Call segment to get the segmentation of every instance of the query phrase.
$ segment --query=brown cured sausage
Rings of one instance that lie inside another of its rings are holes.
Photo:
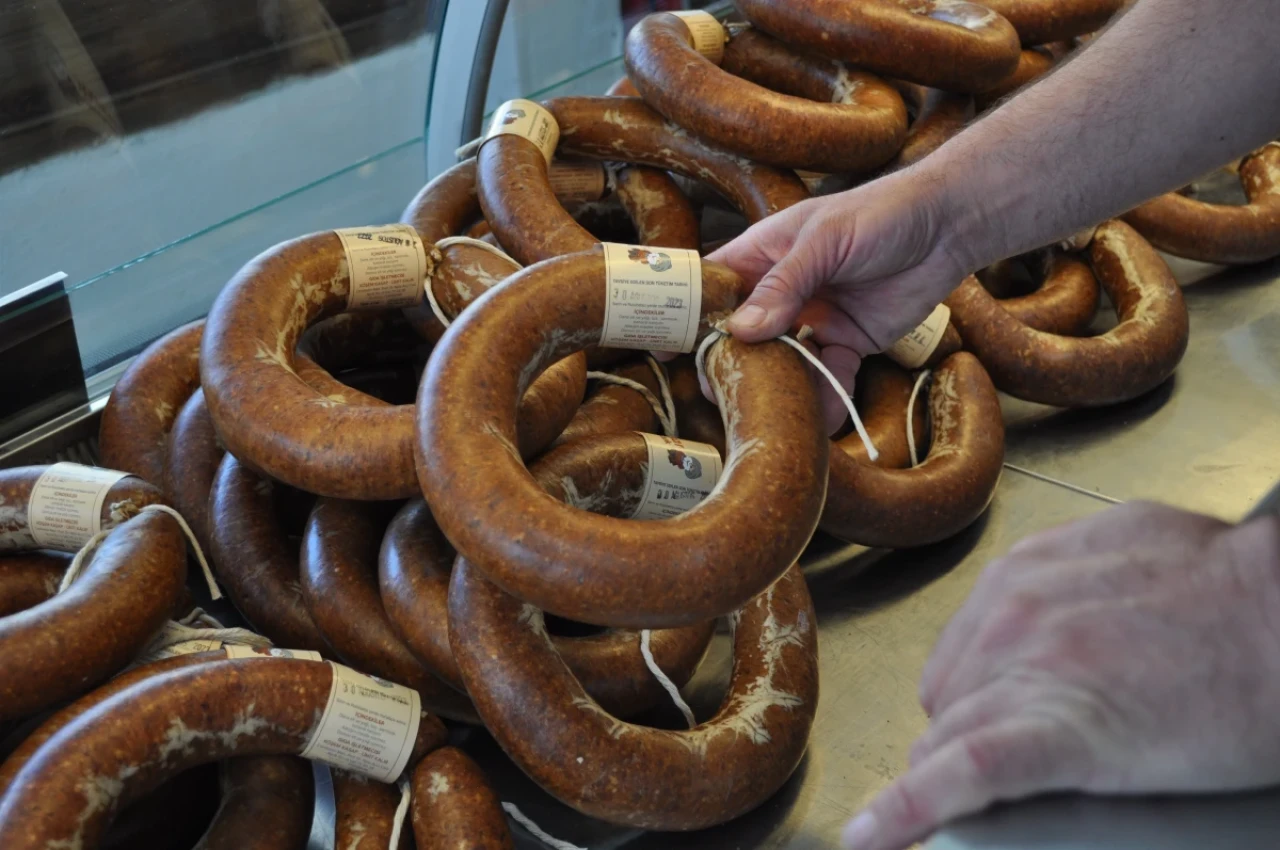
[[[209,553],[211,548],[209,497],[216,474],[225,452],[219,441],[201,389],[197,388],[182,407],[170,433],[164,484],[165,495],[191,527],[204,552]]]
[[[629,78],[624,76],[611,85],[606,92],[607,96],[630,97],[641,97],[639,92]]]
[[[890,164],[889,170],[895,170],[918,162],[963,130],[974,116],[975,106],[973,97],[905,83],[902,89],[908,101],[912,103],[915,116],[902,149]]]
[[[1018,64],[1014,72],[993,87],[975,96],[975,105],[978,112],[985,111],[1005,98],[1047,73],[1055,63],[1054,57],[1048,51],[1032,48],[1021,51]]]
[[[859,436],[852,432],[837,440],[831,454],[832,464],[844,462],[843,454],[862,464],[873,464],[884,469],[902,469],[911,466],[906,421],[907,411],[916,381],[913,374],[884,357],[872,357],[863,361],[858,371],[856,384],[857,406],[866,431],[879,454],[874,462],[869,459],[865,446]],[[928,445],[928,403],[924,397],[918,397],[912,411],[912,423],[918,456],[922,456]],[[828,504],[832,497],[829,479]]]
[[[615,194],[627,216],[635,226],[638,244],[654,246],[697,249],[701,243],[699,218],[693,204],[666,171],[642,166],[625,166],[615,170]]]
[[[695,359],[692,355],[682,355],[666,364],[671,392],[676,411],[677,424],[680,437],[712,445],[723,457],[726,451],[725,432],[719,409],[703,394],[697,375]]]
[[[750,346],[727,337],[712,345],[705,361],[729,434],[724,476],[710,498],[677,519],[651,522],[629,521],[583,513],[547,497],[514,452],[514,404],[528,379],[546,363],[598,340],[607,298],[603,251],[597,249],[537,264],[510,278],[454,324],[438,346],[420,391],[417,455],[420,483],[435,517],[455,548],[509,590],[545,610],[573,620],[606,626],[642,628],[688,626],[737,609],[785,570],[809,540],[824,498],[828,442],[824,434],[815,380],[798,354],[777,341]],[[746,293],[745,283],[726,267],[704,261],[700,328],[728,313]]]
[[[451,643],[469,689],[489,730],[512,759],[547,791],[582,813],[611,822],[648,829],[675,830],[699,829],[722,823],[755,808],[775,792],[795,769],[805,751],[818,697],[817,632],[813,606],[799,566],[793,566],[733,616],[734,664],[728,692],[716,717],[688,731],[654,730],[626,723],[605,712],[573,677],[547,636],[541,613],[500,590],[464,558],[455,565],[450,594]]]
[[[500,804],[480,767],[462,751],[453,747],[442,747],[426,756],[413,772],[411,815],[416,850],[514,850],[514,844]]]
[[[491,138],[481,147],[477,157],[476,174],[478,196],[486,219],[499,240],[520,263],[530,265],[555,256],[587,250],[599,241],[567,212],[555,196],[549,178],[547,161],[539,148],[532,141],[513,135]],[[701,241],[696,228],[691,231],[686,227],[679,234],[686,242],[667,246],[697,250]],[[679,198],[684,208],[677,216],[687,221],[694,218],[691,203],[675,188],[676,195],[665,199]]]
[[[907,130],[907,114],[901,96],[888,84],[874,76],[793,49],[767,35],[750,29],[733,33],[725,47],[723,61],[719,66],[695,50],[693,34],[680,16],[658,12],[643,19],[628,34],[624,52],[629,77],[648,105],[696,136],[747,158],[782,167],[832,173],[869,171],[889,161],[901,147]]]
[[[1019,37],[1011,23],[986,7],[961,0],[925,0],[907,5],[891,0],[864,0],[855,4],[840,0],[736,0],[736,5],[752,24],[794,47],[853,64],[870,71],[950,91],[970,93],[990,88],[1013,72],[1017,64],[1020,47]]]
[[[383,600],[392,623],[425,665],[462,691],[465,687],[450,648],[448,634],[448,585],[454,554],[422,500],[412,500],[399,512],[386,531],[379,559],[379,574]],[[640,656],[638,633],[610,630],[601,634],[579,637],[552,636],[559,652],[586,690],[609,711],[620,716],[633,716],[667,697]],[[713,635],[713,621],[691,627],[654,631],[651,635],[651,650],[657,664],[678,686],[687,682],[695,672]],[[591,440],[551,452],[536,466],[554,481],[562,469],[571,474],[582,467],[578,459],[613,450],[614,441]],[[646,458],[641,450],[634,474]],[[621,476],[613,480],[615,486],[625,487]]]
[[[1123,219],[1159,249],[1179,257],[1219,264],[1242,264],[1262,261],[1280,254],[1280,143],[1272,142],[1244,159],[1238,170],[1248,203],[1241,206],[1211,204],[1175,193],[1163,195],[1138,207],[1124,215]]]
[[[1041,45],[1073,38],[1099,31],[1124,4],[1126,0],[983,0],[982,4],[1011,22],[1024,45]]]
[[[1069,336],[1079,336],[1089,327],[1097,311],[1100,289],[1097,278],[1088,264],[1074,256],[1053,251],[1044,258],[1042,274],[1043,282],[1037,290],[1029,294],[1004,298],[999,301],[1001,308],[1027,327],[1047,333]]]
[[[391,838],[394,829],[395,815],[401,796],[395,785],[387,785],[347,771],[333,769],[332,777],[335,811],[334,848],[348,850],[407,850],[410,839],[410,830],[407,825],[402,829],[399,843],[392,849]]]
[[[119,808],[189,767],[238,756],[299,754],[305,747],[328,702],[333,674],[329,664],[304,660],[264,657],[209,662],[149,677],[121,691],[71,721],[23,766],[0,803],[0,845],[7,850],[42,850],[60,845],[94,849]],[[448,732],[437,719],[424,713],[413,752],[416,759],[443,743]]]
[[[546,101],[544,105],[554,116],[560,128],[559,154],[625,161],[675,172],[688,178],[708,184],[753,223],[809,197],[803,181],[792,171],[758,163],[706,144],[668,121],[637,98],[599,97],[564,97]]]
[[[0,469],[0,554],[23,552],[40,548],[29,527],[28,505],[34,486],[48,467],[43,465]],[[147,505],[163,503],[161,493],[157,486],[130,475],[115,482],[107,491],[99,518],[103,529],[111,528],[135,516]]]
[[[230,454],[221,463],[210,494],[211,562],[224,589],[240,612],[258,632],[270,638],[276,645],[321,652],[328,656],[331,651],[304,603],[299,576],[297,548],[291,544],[281,521],[277,491],[281,486],[256,474]]]
[[[649,399],[633,388],[618,384],[598,381],[595,389],[584,401],[577,413],[554,443],[551,448],[595,435],[635,431],[659,433],[660,424],[654,408]],[[618,367],[611,371],[614,375],[640,384],[648,389],[656,398],[660,399],[660,388],[655,372],[648,363],[641,361]]]
[[[158,486],[163,483],[168,434],[183,404],[199,384],[198,358],[204,322],[200,320],[180,327],[154,342],[135,359],[117,381],[103,410],[99,430],[99,452],[103,466],[132,473]]]
[[[451,719],[475,723],[476,717],[465,695],[446,685],[423,666],[391,627],[378,592],[378,553],[394,505],[322,499],[317,501],[306,526],[299,560],[303,595],[313,619],[338,656],[348,665],[417,690],[426,709]]]
[[[56,594],[70,560],[68,555],[39,552],[0,557],[0,618],[25,610],[45,601]]]
[[[311,829],[314,797],[314,782],[310,763],[294,756],[257,756],[228,759],[220,765],[221,803],[212,823],[193,850],[305,850]]]
[[[81,574],[67,589],[48,601],[0,620],[0,721],[23,717],[88,690],[128,664],[164,624],[183,590],[186,574],[186,540],[176,520],[168,515],[148,512],[115,527],[89,556]]]
[[[844,451],[832,451],[828,496],[820,527],[829,534],[861,545],[896,548],[924,545],[953,536],[980,516],[992,499],[1001,474],[1004,455],[1004,430],[999,398],[982,365],[970,354],[961,352],[951,356],[933,373],[928,402],[933,433],[928,454],[916,468],[888,469],[864,463]]]
[[[17,774],[39,749],[68,723],[118,693],[149,677],[211,661],[226,659],[225,651],[220,650],[175,656],[146,664],[121,673],[48,717],[0,764],[0,800]]]
[[[1128,225],[1114,219],[1099,226],[1090,250],[1093,270],[1114,306],[1120,321],[1115,328],[1097,337],[1071,338],[1044,333],[1028,328],[1008,313],[970,276],[948,299],[954,322],[966,344],[987,369],[996,387],[1021,399],[1061,407],[1100,406],[1134,398],[1158,386],[1173,373],[1187,346],[1189,323],[1186,305],[1169,268],[1152,247]]]

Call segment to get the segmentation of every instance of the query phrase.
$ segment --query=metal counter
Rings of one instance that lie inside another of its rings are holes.
[[[992,506],[980,521],[955,539],[917,550],[886,552],[815,539],[804,561],[819,618],[822,694],[809,752],[796,774],[778,794],[756,811],[720,828],[689,834],[649,834],[612,827],[578,815],[541,792],[512,765],[484,732],[474,732],[464,745],[483,762],[501,793],[555,836],[588,848],[826,848],[838,846],[839,831],[847,818],[904,769],[909,746],[927,724],[916,697],[918,677],[939,631],[966,596],[984,565],[1029,534],[1107,508],[1110,500],[1156,499],[1237,521],[1280,477],[1280,288],[1280,263],[1226,272],[1172,259],[1191,312],[1191,345],[1174,379],[1140,400],[1097,411],[1058,411],[1005,398],[1008,433],[1007,461],[1022,471],[1006,469]],[[1182,847],[1253,847],[1254,828],[1236,821],[1246,815],[1274,834],[1280,820],[1280,796],[1137,802],[1063,800],[1022,804],[944,833],[929,843],[929,850],[981,850],[985,848]],[[701,719],[714,715],[728,679],[728,634],[720,634],[686,694]],[[1216,821],[1237,824],[1242,843],[1227,843],[1218,831],[1213,841],[1185,826],[1216,813]],[[674,709],[657,718],[659,724],[680,728]],[[521,834],[520,847],[543,846]],[[1197,844],[1172,841],[1200,835]]]

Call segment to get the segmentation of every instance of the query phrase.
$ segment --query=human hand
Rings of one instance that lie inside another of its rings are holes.
[[[849,392],[862,358],[883,350],[917,325],[969,272],[956,260],[943,237],[946,215],[941,183],[906,170],[846,192],[805,201],[759,222],[733,241],[709,255],[708,259],[728,265],[756,287],[727,324],[732,334],[751,343],[773,338],[808,323],[823,361]],[[835,431],[847,414],[832,388],[823,383],[828,430]]]
[[[1270,516],[1237,526],[1160,505],[1132,503],[1026,539],[986,569],[965,604],[944,630],[921,678],[921,701],[933,722],[910,752],[910,768],[845,828],[845,845],[860,850],[896,850],[928,835],[945,822],[998,802],[1060,789],[1115,794],[1238,790],[1280,781],[1280,563],[1280,520]]]

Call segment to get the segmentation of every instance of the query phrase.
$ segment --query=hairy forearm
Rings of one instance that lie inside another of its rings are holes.
[[[1066,237],[1180,185],[1280,135],[1280,78],[1274,60],[1280,41],[1280,6],[1270,0],[1139,0],[1114,26],[1062,67],[980,120],[899,178],[944,187],[944,245],[967,271]]]

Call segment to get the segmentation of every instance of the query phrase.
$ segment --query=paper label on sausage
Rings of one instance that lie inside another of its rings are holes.
[[[528,139],[542,152],[549,166],[559,141],[560,131],[557,122],[552,114],[538,103],[524,99],[515,99],[503,103],[494,113],[488,130],[485,136],[485,142],[499,135],[515,135]]]
[[[682,19],[692,36],[695,50],[717,66],[722,62],[727,35],[724,27],[711,13],[701,10],[675,11],[670,13]]]
[[[600,200],[604,196],[607,184],[605,165],[598,161],[570,161],[558,160],[550,164],[549,179],[551,188],[557,199],[563,203],[572,202],[587,202]]]
[[[353,771],[385,783],[394,782],[403,772],[411,755],[421,718],[420,695],[412,689],[329,662],[333,673],[329,698],[322,716],[307,745],[299,755],[304,758],[322,761],[334,767]]]
[[[347,309],[351,311],[388,309],[415,306],[424,299],[423,285],[427,272],[426,252],[422,241],[415,228],[405,223],[377,226],[334,229],[344,248],[350,280]]]
[[[936,349],[944,334],[950,320],[950,308],[940,303],[923,323],[889,347],[884,353],[901,366],[908,369],[918,368],[926,362]]]
[[[223,647],[227,659],[255,658],[266,657],[316,661],[324,661],[320,653],[308,650],[277,648],[279,647],[258,647],[235,644],[228,644]]]
[[[36,481],[28,501],[28,527],[38,547],[73,552],[78,551],[91,538],[102,530],[101,513],[109,489],[129,473],[66,462],[51,464]]]
[[[646,433],[642,433],[648,452],[644,495],[632,518],[645,520],[671,518],[696,507],[715,487],[723,471],[723,463],[718,451],[711,445]]]
[[[607,294],[605,308],[605,319],[600,341],[600,346],[631,349],[689,352],[694,348],[700,314],[702,289],[701,262],[697,251],[690,249],[656,248],[610,243],[604,243]]]

